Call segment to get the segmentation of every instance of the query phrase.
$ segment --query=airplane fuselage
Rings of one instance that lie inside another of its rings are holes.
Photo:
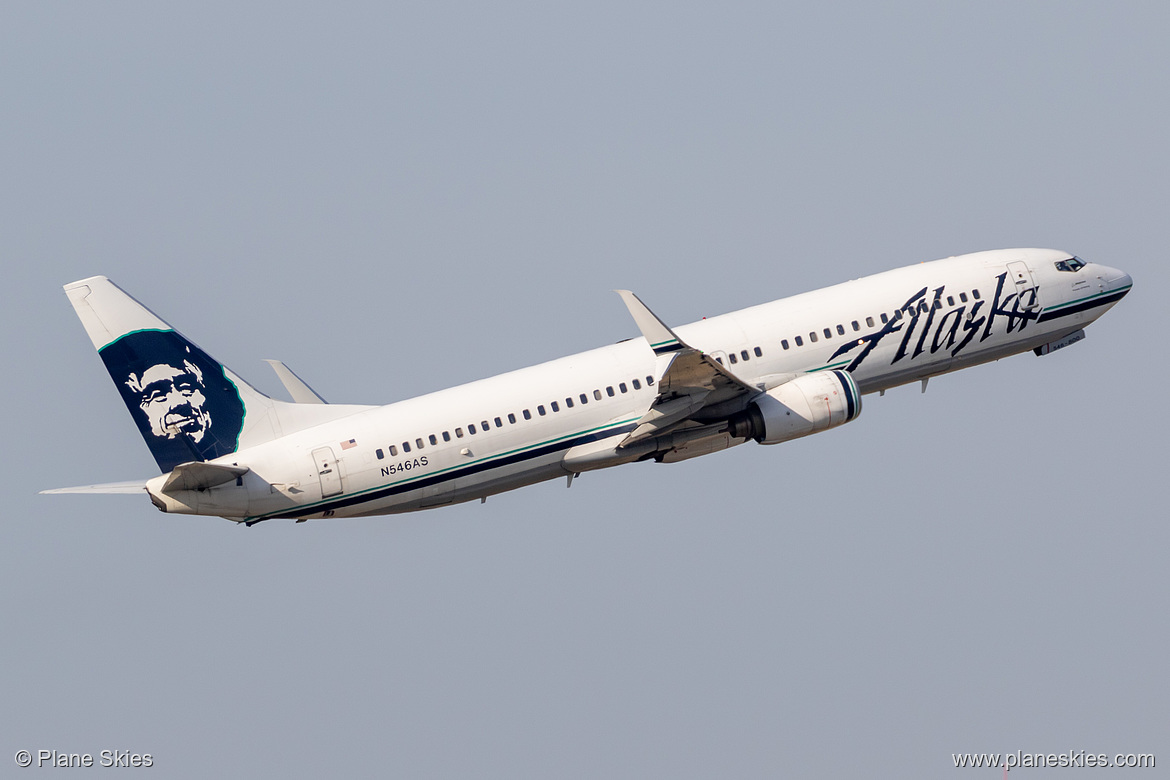
[[[159,509],[242,519],[347,517],[411,511],[479,498],[542,481],[637,460],[676,461],[741,444],[749,439],[728,423],[752,401],[749,393],[713,401],[691,415],[685,425],[654,438],[631,441],[631,434],[660,395],[659,381],[672,356],[657,353],[643,336],[390,405],[370,408],[210,461],[248,467],[248,472],[233,482],[200,490],[162,491],[165,474],[146,485]],[[731,375],[762,393],[811,372],[847,371],[862,394],[870,393],[1061,342],[1100,316],[1126,294],[1132,281],[1121,271],[1081,261],[1062,251],[1026,249],[985,252],[910,266],[676,327],[678,339],[713,358]]]

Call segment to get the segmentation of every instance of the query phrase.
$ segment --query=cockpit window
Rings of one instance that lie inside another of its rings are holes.
[[[1055,262],[1055,266],[1058,271],[1071,272],[1077,272],[1087,264],[1078,257],[1075,256],[1067,260]]]

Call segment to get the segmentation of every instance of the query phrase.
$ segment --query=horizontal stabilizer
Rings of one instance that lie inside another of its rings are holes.
[[[235,465],[200,462],[190,462],[176,466],[163,484],[162,491],[169,493],[187,490],[201,490],[217,486],[235,480],[250,471],[248,467]]]
[[[51,489],[40,491],[41,494],[135,494],[143,492],[146,484],[145,480],[130,481]]]
[[[323,404],[328,403],[298,376],[281,361],[266,359],[265,361],[271,366],[295,403],[307,404]]]

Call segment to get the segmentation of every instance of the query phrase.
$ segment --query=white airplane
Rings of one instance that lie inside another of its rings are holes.
[[[142,493],[164,512],[220,516],[250,525],[273,518],[308,519],[392,514],[478,499],[534,483],[636,461],[676,462],[752,441],[775,444],[838,426],[858,417],[864,395],[929,378],[1030,350],[1040,356],[1083,339],[1085,328],[1126,295],[1133,282],[1128,274],[1052,249],[1012,249],[977,253],[906,267],[671,329],[629,291],[618,291],[639,329],[641,337],[389,405],[329,405],[282,363],[271,361],[294,403],[264,396],[103,276],[66,284],[65,290],[163,474],[152,479],[43,492]]]

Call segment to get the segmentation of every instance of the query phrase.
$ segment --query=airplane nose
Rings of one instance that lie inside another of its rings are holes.
[[[1132,286],[1132,277],[1123,271],[1109,267],[1102,267],[1099,276],[1109,291],[1122,291],[1125,295]]]

